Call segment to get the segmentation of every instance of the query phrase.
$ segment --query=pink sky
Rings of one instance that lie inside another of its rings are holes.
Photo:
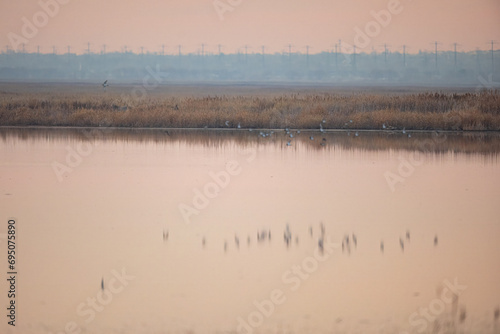
[[[52,53],[52,46],[56,46],[58,53],[64,53],[71,44],[72,52],[83,53],[90,41],[92,52],[99,52],[105,43],[107,51],[120,51],[126,45],[129,50],[140,53],[140,47],[149,52],[160,52],[162,43],[166,45],[166,53],[173,54],[177,52],[177,45],[181,44],[183,52],[197,52],[204,43],[206,52],[217,52],[217,45],[221,43],[223,53],[234,53],[248,45],[249,52],[260,52],[262,45],[266,46],[266,52],[281,52],[287,50],[287,45],[292,43],[294,52],[305,52],[305,45],[311,46],[310,53],[332,50],[341,38],[343,47],[355,44],[362,52],[383,51],[383,44],[387,42],[390,50],[402,50],[403,43],[409,46],[408,52],[433,49],[432,42],[438,41],[440,50],[451,50],[453,42],[459,43],[458,50],[490,49],[489,40],[497,40],[499,44],[495,48],[500,50],[500,1],[496,0],[296,0],[216,0],[230,9],[218,15],[213,0],[32,0],[3,1],[0,5],[0,46],[4,51],[7,45],[12,48],[24,41],[28,51],[34,52],[39,44],[41,52]],[[44,14],[39,2],[57,4],[59,8],[51,16]],[[383,25],[377,22],[370,11],[390,13],[389,9],[393,9],[390,18],[384,17]],[[23,28],[23,18],[32,24],[37,17],[40,28],[35,32]],[[357,31],[369,32],[363,40]],[[20,38],[11,43],[14,35]]]

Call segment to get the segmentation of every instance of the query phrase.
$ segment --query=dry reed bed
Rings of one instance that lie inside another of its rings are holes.
[[[285,128],[318,129],[321,122],[325,129],[382,129],[384,123],[388,128],[414,130],[500,130],[500,91],[486,91],[479,93],[451,94],[433,93],[411,94],[397,96],[364,94],[344,95],[337,94],[307,95],[294,94],[269,97],[223,96],[195,97],[178,98],[174,97],[149,96],[143,99],[123,99],[117,94],[102,94],[95,96],[88,94],[56,94],[48,97],[40,94],[0,94],[0,125],[19,126],[79,126],[83,127],[106,126],[126,127],[211,128],[236,128],[239,123],[242,128]]]

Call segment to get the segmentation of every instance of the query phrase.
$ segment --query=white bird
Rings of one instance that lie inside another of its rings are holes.
[[[289,140],[286,145],[289,146],[291,146],[291,141]]]
[[[405,128],[403,128],[402,133],[405,134],[406,134],[406,132]]]
[[[311,135],[309,139],[311,140],[314,140],[314,137],[312,136]]]
[[[238,123],[237,128],[240,129],[241,127],[240,123]]]
[[[355,134],[356,137],[360,135],[359,134],[357,131]]]
[[[229,126],[229,121],[225,121],[225,125],[228,126]]]
[[[385,122],[382,127],[384,128],[382,129],[386,129],[386,127]]]

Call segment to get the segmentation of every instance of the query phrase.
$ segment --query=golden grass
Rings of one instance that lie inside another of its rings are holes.
[[[120,127],[213,128],[235,128],[240,124],[242,128],[283,128],[318,129],[321,122],[325,129],[382,129],[385,123],[387,129],[428,130],[500,130],[500,91],[487,91],[479,93],[421,93],[394,95],[361,93],[349,94],[328,93],[316,94],[308,91],[304,96],[298,93],[288,94],[253,96],[248,95],[184,96],[164,96],[157,94],[149,94],[145,98],[134,99],[124,94],[67,91],[53,94],[13,92],[0,92],[0,126],[68,126],[87,127],[110,126]]]

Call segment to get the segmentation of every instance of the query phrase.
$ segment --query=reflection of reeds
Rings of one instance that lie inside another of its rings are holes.
[[[237,130],[214,131],[210,130],[185,130],[181,129],[173,130],[155,129],[86,128],[0,128],[0,140],[9,141],[13,139],[51,141],[59,140],[70,141],[74,140],[89,141],[115,141],[138,142],[167,143],[176,143],[188,145],[202,145],[208,147],[219,147],[236,144],[244,147],[253,146],[285,147],[286,143],[289,138],[284,131],[276,131],[268,137],[264,138],[259,135],[259,131]],[[435,155],[433,158],[437,158],[450,152],[474,155],[482,155],[488,159],[496,159],[500,151],[500,133],[473,133],[469,134],[459,133],[441,133],[436,140],[435,134],[427,133],[415,133],[411,138],[407,138],[403,135],[374,132],[361,132],[358,137],[348,136],[346,131],[330,132],[319,135],[314,134],[315,140],[309,140],[310,134],[305,131],[298,135],[294,132],[294,146],[299,144],[306,149],[322,151],[339,149],[348,150],[377,151],[397,150],[406,151],[418,151]],[[320,138],[327,138],[327,146],[322,146]],[[422,142],[427,144],[422,146]]]
[[[318,129],[321,121],[325,129],[382,129],[384,125],[389,129],[424,130],[436,129],[441,130],[500,130],[500,91],[490,92],[457,94],[425,93],[398,95],[360,93],[351,95],[310,93],[303,95],[296,94],[269,96],[200,96],[186,97],[150,95],[143,98],[134,100],[118,94],[98,94],[87,91],[79,93],[76,89],[47,95],[33,92],[0,93],[0,124],[18,126],[36,125],[43,126],[114,126],[118,127],[225,128],[227,120],[230,128],[236,128],[239,123],[244,128],[285,128]]]
[[[500,333],[499,328],[499,324],[498,324],[500,316],[500,307],[497,306],[495,310],[494,311],[494,333],[496,334]]]

